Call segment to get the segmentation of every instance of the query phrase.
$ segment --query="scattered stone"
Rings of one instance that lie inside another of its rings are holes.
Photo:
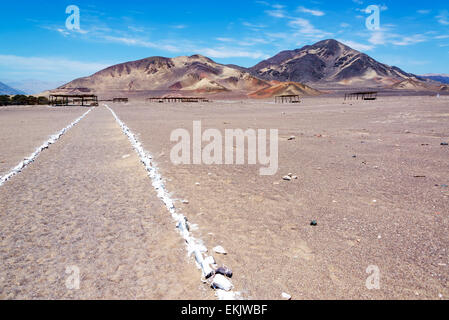
[[[410,134],[412,132],[408,130],[405,130],[404,133],[406,134]]]
[[[228,254],[226,250],[221,246],[217,246],[213,249],[215,253],[220,254],[226,255]]]
[[[217,289],[225,290],[226,291],[230,291],[233,287],[232,283],[224,276],[220,274],[216,274],[213,279],[211,285],[212,288]]]
[[[426,178],[426,176],[422,175],[415,175],[414,178]]]
[[[287,300],[291,300],[292,298],[292,296],[284,292],[284,294],[283,292],[281,296],[283,296],[281,297]]]
[[[318,224],[316,220],[313,220],[310,225],[313,226],[317,226]]]
[[[127,154],[125,155],[124,156],[123,154],[122,159],[126,159],[130,157],[132,155]]]
[[[215,270],[216,275],[217,274],[220,274],[229,278],[232,278],[233,274],[232,270],[229,268],[225,266],[224,266]]]
[[[353,155],[352,158],[357,158],[357,156],[355,155]]]
[[[184,204],[188,204],[191,203],[187,200],[182,200],[182,203]]]
[[[284,175],[283,180],[288,181],[292,181],[292,177],[289,176],[285,176]]]
[[[294,136],[290,136],[292,137],[288,138],[288,141],[292,141],[296,139],[296,137]]]
[[[194,184],[197,186],[200,186],[200,183],[198,182]]]
[[[440,146],[449,146],[449,143],[444,142],[440,144],[442,145]]]
[[[297,176],[293,176],[292,178],[293,180],[297,180],[299,178]]]

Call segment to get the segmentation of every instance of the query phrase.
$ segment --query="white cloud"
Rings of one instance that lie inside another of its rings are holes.
[[[349,40],[343,40],[339,39],[338,41],[339,41],[348,46],[356,50],[361,51],[369,51],[373,49],[374,49],[374,45],[363,44],[361,43]]]
[[[311,21],[301,18],[295,18],[289,22],[289,25],[299,31],[296,35],[301,35],[306,37],[313,38],[321,39],[332,36],[332,34],[318,29],[313,26],[310,22]]]
[[[68,75],[73,75],[77,77],[84,76],[94,73],[109,66],[108,64],[93,62],[84,62],[56,57],[27,57],[11,55],[0,55],[0,68],[8,70],[14,65],[14,74],[18,75],[22,75],[22,78],[25,78],[51,74],[53,80],[62,79],[60,78],[66,79]],[[6,73],[9,71],[1,71]]]
[[[232,48],[220,47],[218,48],[205,48],[197,50],[201,54],[213,58],[244,58],[261,59],[265,59],[269,58],[269,56],[259,51],[248,51],[242,50],[238,48]]]
[[[280,18],[285,18],[286,16],[284,11],[282,10],[268,10],[265,12],[269,15],[273,17]]]
[[[177,46],[168,44],[156,43],[155,43],[141,39],[126,37],[122,37],[106,36],[105,35],[104,40],[111,42],[120,43],[131,46],[135,46],[149,48],[158,49],[170,52],[180,52],[180,48]]]
[[[432,11],[430,10],[425,10],[424,9],[416,11],[420,14],[428,14]]]
[[[439,23],[443,25],[449,25],[449,14],[447,10],[443,10],[445,11],[439,12],[441,13],[437,16],[436,17]]]
[[[426,40],[426,39],[423,35],[417,34],[415,35],[402,37],[401,39],[397,40],[393,40],[391,43],[398,46],[406,46],[415,44],[423,42],[427,41]]]
[[[308,13],[315,16],[323,16],[326,14],[323,11],[308,9],[304,7],[303,8],[302,6],[298,8],[298,11],[305,13]]]
[[[261,24],[255,24],[248,22],[244,22],[241,24],[251,29],[256,30],[264,28],[266,28],[266,26]]]

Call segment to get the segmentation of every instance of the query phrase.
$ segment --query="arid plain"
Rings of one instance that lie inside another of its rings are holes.
[[[449,297],[449,147],[441,144],[449,140],[449,97],[381,97],[376,101],[346,102],[340,97],[305,98],[301,104],[275,104],[270,101],[229,101],[194,104],[153,104],[149,103],[109,104],[116,114],[136,135],[153,157],[178,207],[197,228],[190,230],[196,238],[201,239],[220,265],[224,264],[234,270],[233,283],[244,299],[280,299],[283,292],[290,294],[293,299],[437,299]],[[92,111],[24,170],[0,187],[0,297],[4,299],[30,298],[167,299],[214,299],[213,291],[201,282],[201,274],[190,257],[170,215],[159,199],[139,159],[107,108],[103,104]],[[279,170],[274,176],[259,176],[259,165],[174,165],[170,159],[172,131],[181,127],[191,132],[193,121],[200,121],[205,129],[279,129]],[[5,174],[51,135],[84,113],[85,108],[0,107],[0,176]],[[69,291],[66,287],[66,266],[78,265],[81,273],[81,290]],[[367,268],[374,265],[380,269],[380,290],[367,290]],[[214,254],[212,248],[222,245],[228,252],[227,256]],[[291,172],[298,180],[284,181],[283,177]],[[312,220],[317,220],[317,226],[310,226]]]

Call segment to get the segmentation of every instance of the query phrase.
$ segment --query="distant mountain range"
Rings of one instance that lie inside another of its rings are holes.
[[[1,82],[0,83],[0,94],[3,95],[14,95],[25,94],[25,93],[19,90],[13,88]]]
[[[290,51],[284,51],[250,68],[246,68],[234,65],[223,65],[201,55],[173,58],[153,57],[112,66],[87,77],[77,79],[60,87],[55,91],[72,92],[95,92],[100,94],[108,92],[143,93],[154,92],[167,95],[230,94],[248,96],[254,98],[266,98],[274,95],[291,94],[314,95],[321,93],[311,87],[328,88],[339,86],[343,88],[360,87],[373,87],[398,89],[429,90],[438,86],[429,84],[427,78],[408,73],[399,68],[381,63],[368,56],[333,39],[321,41],[313,45]]]
[[[36,94],[62,85],[66,82],[60,81],[45,81],[33,79],[24,79],[26,80],[16,81],[10,81],[9,80],[8,85],[18,90],[27,94]]]
[[[278,85],[278,82],[272,82],[261,79],[242,69],[219,64],[208,58],[200,55],[194,55],[189,57],[166,58],[162,57],[153,57],[112,66],[88,77],[77,79],[58,88],[58,90],[72,91],[77,90],[85,91],[87,89],[97,92],[116,92],[125,91],[142,92],[153,91],[165,94],[171,94],[175,93],[183,95],[198,94],[230,94],[245,95]],[[301,85],[299,91],[304,94],[312,93],[317,94],[316,90]]]
[[[421,76],[423,78],[435,81],[447,84],[449,84],[449,75],[447,74],[426,74]]]

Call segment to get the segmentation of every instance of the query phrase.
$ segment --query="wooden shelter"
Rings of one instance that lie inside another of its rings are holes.
[[[276,96],[275,99],[275,103],[301,103],[301,97],[298,95],[282,95],[280,96]]]
[[[63,94],[54,94],[50,95],[49,100],[50,105],[55,106],[67,106],[71,105],[90,106],[98,106],[98,97],[95,95],[81,94],[77,95]]]
[[[128,103],[129,101],[129,99],[127,98],[113,98],[113,103]]]
[[[147,99],[147,102],[166,103],[194,103],[205,102],[209,102],[209,100],[205,98],[201,97],[151,97]]]
[[[377,100],[377,98],[378,92],[373,91],[369,92],[357,92],[353,93],[345,94],[345,101],[348,100],[359,100],[359,98],[362,100],[372,100],[370,101]]]

